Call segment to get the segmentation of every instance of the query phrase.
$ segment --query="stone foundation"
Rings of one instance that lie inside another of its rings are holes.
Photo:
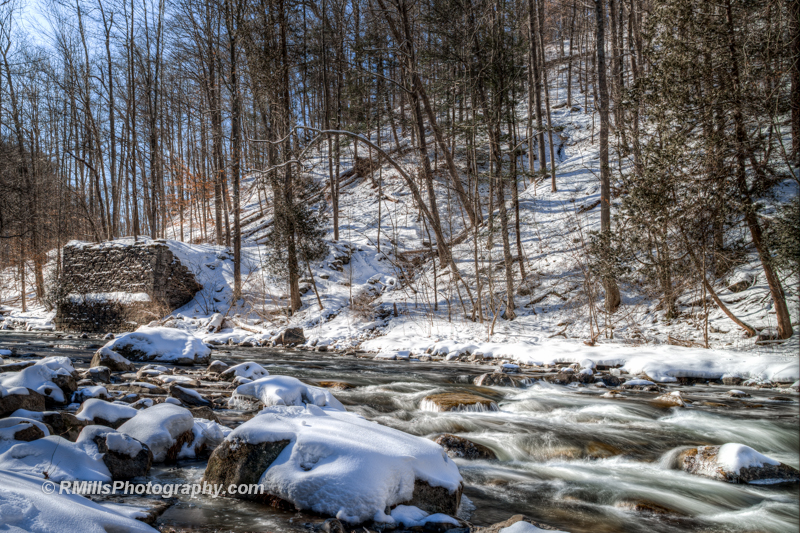
[[[132,331],[143,325],[160,318],[189,302],[202,287],[191,272],[177,259],[163,242],[148,241],[135,244],[127,244],[112,242],[93,244],[73,242],[64,247],[56,317],[54,321],[57,329],[67,331],[98,332],[119,332]]]

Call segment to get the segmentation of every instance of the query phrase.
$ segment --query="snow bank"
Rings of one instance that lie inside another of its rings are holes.
[[[769,380],[778,383],[792,383],[800,378],[800,365],[795,354],[762,353],[717,349],[687,348],[670,345],[647,345],[634,347],[617,344],[599,344],[591,348],[581,343],[531,336],[530,340],[519,342],[476,342],[467,335],[459,335],[460,341],[432,338],[421,334],[417,325],[406,323],[391,328],[386,335],[365,341],[361,347],[369,351],[385,353],[407,350],[416,355],[427,353],[442,355],[447,354],[480,353],[484,358],[507,359],[528,365],[542,366],[560,363],[578,363],[584,368],[593,368],[597,365],[618,366],[630,374],[645,374],[656,382],[675,382],[682,377],[716,380],[728,375],[761,381]],[[514,328],[524,328],[524,317],[512,323]],[[514,331],[522,336],[524,330]]]
[[[57,436],[49,436],[44,438],[28,442],[24,442],[13,445],[0,455],[0,472],[17,472],[27,474],[42,480],[46,471],[47,479],[57,482],[64,480],[111,481],[111,475],[95,445],[91,442],[84,442],[74,443]]]
[[[269,376],[238,386],[229,401],[229,407],[247,409],[252,407],[254,400],[259,400],[267,407],[276,405],[283,406],[302,406],[308,404],[341,411],[345,410],[342,404],[328,390],[324,388],[307,385],[295,378],[288,376]]]
[[[765,465],[779,465],[780,462],[762,454],[750,447],[745,445],[734,443],[728,443],[721,446],[718,452],[717,459],[717,464],[721,467],[724,472],[731,472],[738,475],[742,468],[757,467],[761,467]]]
[[[185,331],[173,328],[142,326],[135,331],[121,335],[107,343],[104,348],[128,354],[132,357],[143,360],[182,364],[199,363],[207,362],[211,351],[201,339]]]
[[[415,480],[422,480],[434,487],[443,487],[452,493],[460,488],[462,479],[455,464],[440,446],[431,441],[371,422],[351,413],[324,410],[314,405],[303,407],[270,407],[234,430],[225,440],[255,444],[285,440],[291,441],[262,476],[260,482],[267,492],[293,502],[299,507],[354,523],[384,517],[385,508],[411,500]]]
[[[90,422],[97,418],[113,423],[121,419],[134,417],[140,412],[128,404],[117,402],[109,402],[102,400],[93,398],[88,400],[82,404],[81,409],[76,413],[76,417],[81,420]]]
[[[138,411],[134,417],[120,426],[117,431],[128,435],[147,445],[153,453],[154,462],[162,462],[166,459],[168,450],[176,445],[178,437],[194,428],[194,418],[189,410],[171,403],[163,403]]]
[[[83,533],[106,533],[114,531],[136,533],[155,533],[157,530],[140,521],[123,516],[79,495],[58,494],[58,490],[53,494],[45,494],[42,489],[42,475],[31,476],[16,472],[0,471],[0,522],[5,530],[13,532],[46,533],[62,533],[66,531],[79,531]]]

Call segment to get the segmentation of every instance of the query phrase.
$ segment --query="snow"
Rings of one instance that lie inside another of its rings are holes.
[[[191,360],[198,363],[209,357],[211,351],[200,338],[179,329],[163,327],[156,327],[142,326],[134,332],[126,333],[110,341],[105,347],[112,350],[122,347],[143,353],[146,359],[162,362],[173,362],[185,360]]]
[[[83,429],[77,439],[77,443],[89,442],[93,442],[93,439],[98,436],[105,436],[108,449],[134,458],[143,448],[140,442],[128,435],[121,433],[116,430],[104,426],[96,425],[90,425]]]
[[[440,446],[431,441],[368,421],[355,414],[326,410],[313,405],[304,407],[271,406],[231,432],[226,441],[253,443],[291,441],[262,476],[260,482],[267,492],[293,502],[299,508],[337,517],[356,524],[382,515],[385,508],[411,500],[415,478],[424,481],[435,487],[443,487],[452,492],[458,489],[462,481],[457,467]]]
[[[119,402],[108,402],[100,399],[92,398],[83,403],[79,412],[75,415],[79,420],[90,421],[96,418],[101,418],[111,423],[124,418],[132,418],[140,412],[127,404]]]
[[[229,401],[229,406],[236,408],[247,408],[254,403],[252,399],[260,400],[266,406],[302,406],[308,404],[335,410],[344,411],[343,405],[332,395],[328,389],[307,385],[295,378],[288,376],[268,376],[237,387]]]
[[[150,302],[151,298],[147,293],[141,292],[136,293],[118,292],[100,292],[98,293],[88,293],[82,294],[72,293],[67,296],[68,300],[73,303],[89,303],[93,304],[104,303],[111,303],[130,304],[136,302]]]
[[[519,521],[508,527],[500,529],[498,533],[538,533],[542,532],[549,531],[549,533],[565,533],[567,532],[559,531],[545,530],[538,527],[528,522],[523,521]]]
[[[73,393],[72,398],[73,402],[81,403],[88,399],[96,399],[104,396],[109,397],[108,390],[104,386],[96,385],[94,386],[84,387],[79,389]]]
[[[71,374],[75,372],[75,370],[69,358],[64,356],[48,356],[36,362],[35,365],[40,365],[45,366],[57,372]]]
[[[29,442],[22,442],[15,444],[0,454],[0,471],[10,471],[23,473],[45,479],[44,472],[48,473],[46,479],[56,482],[64,480],[111,481],[111,476],[96,446],[91,442],[73,442],[57,436],[48,436]]]
[[[394,523],[401,524],[406,528],[422,526],[428,523],[441,523],[452,524],[458,527],[459,521],[447,515],[441,513],[431,514],[415,506],[399,505],[391,510],[390,517]]]
[[[18,431],[23,430],[32,425],[38,427],[44,433],[45,437],[50,435],[46,425],[38,421],[28,419],[21,417],[14,416],[3,419],[0,419],[0,441],[4,440],[9,441],[14,440],[14,436]]]
[[[270,373],[257,363],[253,362],[246,362],[232,366],[224,370],[225,375],[233,375],[237,377],[252,379],[256,379],[268,376]]]
[[[779,465],[780,462],[762,454],[750,447],[742,444],[732,443],[728,443],[721,446],[718,452],[717,459],[717,464],[723,471],[738,474],[742,468],[757,467],[761,467],[765,465]]]
[[[79,495],[61,494],[56,490],[54,494],[45,494],[42,489],[42,477],[27,475],[22,473],[0,470],[0,523],[3,530],[13,533],[62,533],[68,531],[79,531],[83,533],[108,533],[114,531],[136,533],[155,533],[157,530],[142,522],[119,514]]]
[[[60,373],[62,374],[66,372],[63,368],[53,369],[48,365],[44,364],[36,364],[17,372],[10,372],[0,373],[0,385],[11,392],[11,389],[21,388],[19,387],[30,389],[49,397],[58,403],[64,403],[66,399],[62,391],[52,380]],[[15,394],[21,394],[17,391],[14,391]]]
[[[182,434],[193,429],[194,425],[194,418],[189,410],[171,403],[162,403],[139,411],[134,417],[120,426],[117,431],[128,435],[147,445],[153,453],[154,462],[161,462],[165,460],[168,449],[176,443],[176,439]]]

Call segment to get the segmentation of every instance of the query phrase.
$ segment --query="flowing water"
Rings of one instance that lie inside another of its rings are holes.
[[[692,401],[690,408],[666,408],[652,402],[656,393],[626,392],[625,398],[602,399],[605,389],[593,387],[567,387],[536,381],[524,388],[476,387],[471,379],[492,369],[484,365],[383,361],[297,351],[234,348],[214,352],[213,357],[232,364],[252,359],[268,369],[271,374],[294,376],[306,381],[343,381],[355,387],[333,393],[348,409],[379,423],[427,438],[451,432],[492,448],[499,461],[456,460],[466,483],[461,513],[476,525],[489,525],[520,513],[570,532],[791,532],[800,528],[798,485],[735,485],[691,475],[672,468],[676,454],[684,447],[731,442],[742,443],[797,468],[800,444],[797,394],[788,395],[790,401],[772,400],[779,391],[747,389],[753,398],[732,399],[727,396],[728,387],[713,384],[669,387]],[[242,501],[197,497],[183,499],[160,516],[159,525],[223,531],[302,531],[304,523],[319,520],[306,514],[285,512]],[[419,410],[423,397],[438,392],[468,392],[495,400],[500,410],[489,412],[432,412]],[[199,480],[206,465],[201,461],[153,469],[151,480],[176,482]],[[87,341],[59,340],[56,348],[35,348],[39,355],[63,354],[86,361],[92,352],[84,347]],[[46,347],[54,342],[17,335],[0,337],[0,344],[17,337]]]

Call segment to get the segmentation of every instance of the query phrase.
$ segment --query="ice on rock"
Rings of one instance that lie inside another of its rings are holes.
[[[143,326],[132,332],[123,334],[109,342],[104,347],[141,360],[175,363],[198,363],[208,361],[210,350],[201,339],[185,331],[173,328]]]
[[[163,462],[167,457],[167,452],[176,445],[179,437],[194,429],[194,418],[189,410],[171,403],[162,403],[136,412],[135,416],[120,426],[117,431],[126,434],[147,445],[152,452],[154,462]]]
[[[132,533],[156,533],[157,530],[138,520],[123,516],[80,495],[59,494],[57,489],[54,494],[45,494],[42,489],[42,478],[40,474],[33,476],[0,469],[0,523],[4,529],[13,532],[48,533],[62,533],[68,531],[79,531],[83,533],[106,533],[114,531]]]
[[[260,400],[264,406],[294,406],[313,405],[334,410],[345,411],[344,407],[328,390],[324,388],[307,385],[295,378],[288,376],[268,376],[237,387],[229,402],[229,407],[246,409],[252,407],[256,400]]]
[[[427,482],[432,487],[441,487],[452,495],[461,489],[462,479],[457,467],[440,446],[429,440],[371,422],[351,413],[322,409],[314,405],[303,407],[274,406],[264,409],[260,414],[238,427],[225,438],[234,446],[238,443],[255,444],[288,440],[288,444],[262,475],[259,481],[268,493],[292,502],[299,508],[331,516],[353,523],[357,523],[383,516],[385,508],[411,501],[416,480]]]

